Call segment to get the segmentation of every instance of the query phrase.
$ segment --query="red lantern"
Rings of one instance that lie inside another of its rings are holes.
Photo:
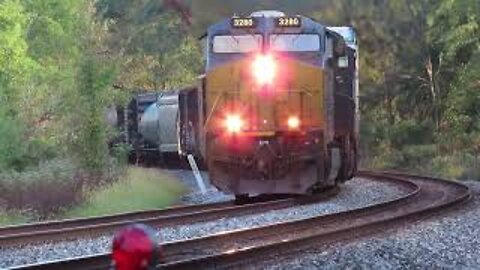
[[[137,225],[133,225],[121,230],[114,238],[113,242],[112,255],[114,269],[119,270],[144,270],[155,269],[155,267],[160,261],[161,255],[161,251],[157,237],[155,235],[155,230],[144,225],[139,224]]]

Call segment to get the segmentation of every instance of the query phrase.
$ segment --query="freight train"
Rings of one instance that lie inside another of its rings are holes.
[[[358,50],[355,30],[350,27],[329,27],[305,16],[291,16],[275,11],[260,11],[244,17],[237,16],[223,20],[209,27],[203,39],[206,60],[205,73],[199,77],[197,86],[155,96],[146,110],[140,109],[135,117],[138,121],[136,128],[141,138],[141,148],[161,154],[176,152],[183,156],[192,155],[206,164],[211,183],[221,190],[242,197],[263,194],[309,194],[338,184],[352,178],[357,169],[359,129],[358,74]]]

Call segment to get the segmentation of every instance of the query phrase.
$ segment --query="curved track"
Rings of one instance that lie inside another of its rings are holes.
[[[52,231],[79,228],[87,226],[91,226],[97,224],[106,224],[126,221],[131,220],[140,220],[155,217],[160,217],[178,215],[183,215],[195,212],[211,210],[234,206],[234,202],[222,202],[205,205],[193,205],[172,207],[167,209],[143,211],[132,213],[127,213],[107,216],[88,218],[83,218],[66,220],[49,222],[33,223],[24,225],[3,227],[0,228],[0,243],[2,246],[7,245],[10,239],[31,236],[34,238],[36,234],[40,234]]]
[[[159,269],[221,269],[235,267],[250,267],[257,261],[299,251],[314,246],[326,245],[340,241],[346,241],[381,231],[392,226],[400,226],[404,222],[438,213],[442,210],[466,201],[470,198],[470,190],[460,183],[431,178],[394,173],[372,172],[361,172],[360,176],[380,181],[388,181],[406,187],[410,192],[402,197],[397,199],[358,209],[306,219],[250,229],[240,230],[184,241],[168,243],[164,245],[165,255],[165,260]],[[109,263],[109,253],[95,256],[22,267],[12,269],[108,269]]]
[[[73,239],[94,237],[110,233],[133,223],[140,223],[156,227],[170,227],[198,222],[203,222],[223,218],[261,213],[267,211],[281,209],[303,204],[311,203],[320,201],[335,195],[339,189],[333,189],[326,193],[312,198],[293,197],[281,199],[267,198],[263,198],[252,200],[246,204],[236,205],[234,201],[206,204],[180,206],[158,210],[154,210],[121,214],[116,215],[58,221],[0,228],[0,246],[4,247],[11,246],[37,243],[46,241],[51,242],[64,241]]]

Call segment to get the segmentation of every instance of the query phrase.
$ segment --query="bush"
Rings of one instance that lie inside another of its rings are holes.
[[[402,156],[400,152],[395,149],[388,143],[380,142],[376,147],[363,152],[361,160],[361,167],[369,169],[386,169],[384,170],[393,169],[398,169],[398,164],[402,162]]]
[[[57,151],[54,146],[39,139],[28,139],[27,136],[26,128],[20,120],[16,120],[6,117],[0,117],[0,167],[0,172],[9,169],[20,171],[32,166],[37,166],[43,160],[48,160],[53,158],[57,155]]]
[[[18,172],[14,170],[0,173],[0,199],[4,201],[9,209],[17,209],[30,210],[38,214],[43,217],[51,213],[72,205],[82,200],[84,185],[89,182],[89,175],[81,170],[70,160],[53,160],[51,161],[43,162],[37,167],[30,168],[22,172]]]
[[[388,127],[386,131],[387,137],[389,141],[391,141],[394,147],[399,148],[406,145],[420,145],[424,144],[431,143],[433,139],[432,132],[433,134],[433,127],[431,123],[427,121],[419,123],[413,120],[405,120],[393,125]]]
[[[466,152],[451,154],[452,155],[439,156],[433,159],[431,163],[431,170],[435,176],[436,175],[451,179],[474,180],[480,180],[480,164],[478,164],[480,157],[475,157],[473,154]]]
[[[465,150],[451,153],[447,151],[440,146],[435,144],[423,145],[406,145],[399,149],[397,149],[386,143],[381,143],[369,151],[369,156],[362,159],[361,165],[363,168],[383,170],[398,170],[450,179],[467,179],[472,180],[476,179],[480,180],[480,155],[476,156],[470,151]]]
[[[396,167],[403,168],[409,168],[417,171],[421,171],[425,168],[429,167],[428,165],[430,164],[432,159],[440,154],[437,145],[406,145],[401,149],[401,153],[402,159]]]

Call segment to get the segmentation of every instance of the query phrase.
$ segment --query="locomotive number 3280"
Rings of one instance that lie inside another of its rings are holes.
[[[298,17],[279,17],[281,18],[277,18],[276,23],[277,26],[280,27],[300,27],[301,25],[301,19]]]
[[[232,26],[236,28],[248,28],[253,27],[255,26],[255,22],[253,18],[234,18],[232,21]]]

